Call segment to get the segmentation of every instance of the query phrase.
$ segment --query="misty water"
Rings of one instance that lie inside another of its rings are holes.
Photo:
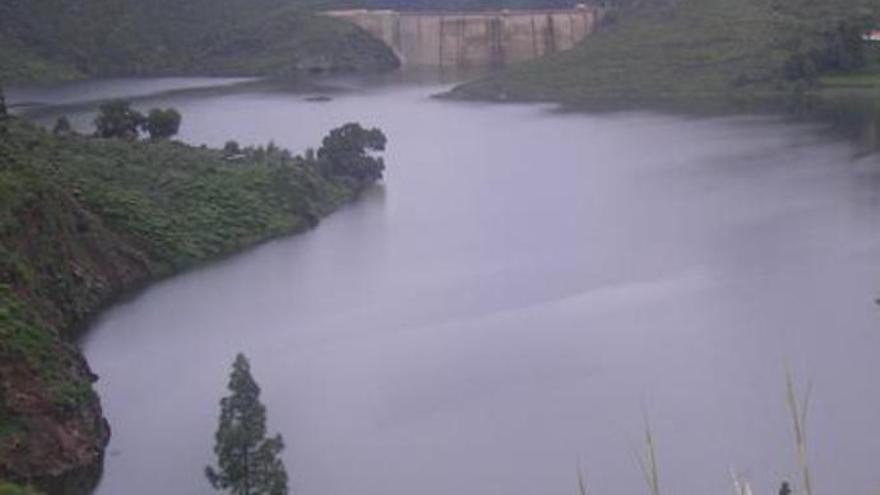
[[[233,85],[214,90],[192,90],[211,81],[140,81],[101,82],[113,94],[137,94],[139,108],[174,105],[185,115],[180,139],[216,146],[231,138],[245,144],[278,143],[301,153],[336,125],[350,120],[380,126],[389,137],[387,180],[304,235],[282,239],[160,283],[105,312],[80,342],[94,370],[113,433],[99,494],[209,494],[202,468],[210,462],[219,404],[236,351],[248,354],[268,408],[270,431],[284,434],[293,494],[306,495],[487,495],[575,494],[578,464],[593,494],[644,494],[644,481],[633,450],[642,450],[646,417],[657,440],[661,489],[666,494],[722,494],[731,492],[730,469],[744,473],[758,493],[775,493],[782,479],[797,479],[794,446],[784,396],[783,363],[790,362],[801,391],[813,383],[808,422],[816,492],[876,495],[880,489],[880,388],[880,307],[873,302],[880,293],[880,160],[817,125],[769,117],[694,118],[638,112],[595,114],[560,113],[548,106],[459,103],[430,99],[446,84],[387,80],[340,81],[331,102],[306,102],[312,94],[269,84]],[[94,104],[75,105],[82,84],[41,92],[47,106],[30,112],[48,124],[61,112],[87,127]]]

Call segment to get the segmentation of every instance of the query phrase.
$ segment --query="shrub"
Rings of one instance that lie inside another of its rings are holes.
[[[179,111],[173,108],[170,108],[162,110],[157,108],[150,111],[143,126],[145,131],[150,135],[151,139],[165,139],[170,138],[177,134],[181,125],[182,117]]]
[[[70,134],[72,131],[72,127],[67,117],[65,116],[60,116],[57,120],[52,130],[53,134],[57,136]]]
[[[225,143],[223,150],[226,155],[236,155],[241,154],[241,150],[240,146],[235,140],[230,140]]]
[[[97,129],[97,135],[104,138],[118,138],[130,140],[138,139],[139,133],[139,129],[143,124],[145,120],[143,115],[130,107],[130,103],[123,100],[114,100],[101,104],[99,107],[98,115],[94,122]]]

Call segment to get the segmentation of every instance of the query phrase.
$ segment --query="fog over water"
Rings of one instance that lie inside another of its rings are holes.
[[[782,478],[795,478],[795,457],[784,397],[783,362],[790,361],[802,391],[812,381],[809,429],[816,493],[880,494],[880,387],[880,308],[872,302],[880,293],[880,158],[856,156],[853,145],[827,135],[820,125],[793,124],[767,117],[691,118],[646,113],[562,114],[542,105],[496,105],[449,102],[428,98],[447,87],[433,83],[353,82],[326,104],[305,101],[305,94],[264,85],[138,99],[139,108],[174,105],[185,115],[181,139],[218,146],[231,137],[247,145],[274,142],[302,153],[334,126],[350,121],[379,126],[389,135],[386,182],[304,235],[282,239],[160,283],[104,313],[81,343],[100,379],[97,385],[114,432],[99,495],[209,494],[202,467],[212,461],[213,434],[232,359],[238,350],[248,354],[269,411],[269,429],[284,434],[293,493],[300,495],[522,495],[575,493],[578,462],[593,493],[605,495],[645,493],[633,448],[640,448],[646,415],[657,439],[662,492],[681,495],[730,493],[730,468],[746,473],[757,493],[775,493]],[[64,108],[79,126],[90,121],[92,108]]]

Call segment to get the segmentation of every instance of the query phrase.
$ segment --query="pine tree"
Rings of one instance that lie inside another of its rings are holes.
[[[217,469],[209,465],[204,471],[214,489],[226,491],[234,495],[286,495],[288,491],[286,470],[279,456],[284,447],[281,435],[266,439],[266,408],[259,400],[260,388],[251,375],[249,362],[243,354],[237,354],[228,387],[232,394],[220,400],[221,409],[218,429],[215,435],[216,444],[214,450],[217,457]]]

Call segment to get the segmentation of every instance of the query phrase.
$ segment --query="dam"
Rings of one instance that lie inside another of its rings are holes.
[[[329,16],[345,20],[359,26],[390,47],[404,65],[417,66],[462,68],[496,66],[528,60],[571,48],[594,32],[605,14],[604,6],[580,4],[573,9],[553,10],[506,10],[485,12],[402,12],[390,10],[342,10],[323,12]]]

